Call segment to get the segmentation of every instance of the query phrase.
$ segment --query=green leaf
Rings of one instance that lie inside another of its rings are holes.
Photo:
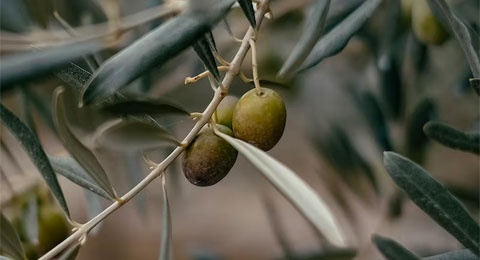
[[[460,150],[477,154],[480,154],[480,135],[478,132],[470,133],[463,132],[452,127],[446,124],[439,122],[431,121],[424,125],[423,130],[428,137],[450,148]]]
[[[105,198],[111,201],[115,199],[103,189],[97,183],[75,159],[66,156],[64,157],[49,156],[50,162],[55,172],[63,176],[68,179],[74,183],[87,190]]]
[[[465,54],[467,61],[468,62],[473,75],[476,78],[480,78],[480,62],[479,57],[477,52],[478,50],[473,46],[472,42],[472,38],[468,29],[466,25],[455,15],[450,7],[445,0],[427,0],[428,3],[434,14],[441,20],[448,20],[448,24],[451,32],[455,35],[455,37],[462,48]],[[474,41],[478,41],[478,39],[473,39]]]
[[[330,0],[316,0],[316,1],[311,8],[313,9],[311,14],[307,19],[307,23],[303,32],[299,40],[294,48],[283,65],[278,75],[283,78],[290,77],[293,72],[296,71],[308,55],[324,31],[327,19],[326,20],[329,10]]]
[[[67,205],[62,191],[56,176],[40,143],[36,135],[22,122],[10,111],[2,104],[0,104],[0,117],[3,123],[17,139],[23,147],[41,174],[56,199],[59,203],[66,215],[69,216],[68,206]]]
[[[206,35],[202,37],[192,45],[193,48],[196,53],[197,54],[204,65],[210,72],[217,81],[218,83],[221,80],[219,71],[218,70],[216,62],[216,59],[211,48],[211,46],[212,46],[210,42],[207,38],[207,37],[208,32]]]
[[[301,66],[300,71],[306,70],[316,65],[324,59],[340,52],[347,44],[350,39],[363,25],[372,14],[374,10],[378,7],[382,0],[366,0],[358,9],[353,12],[344,20],[327,33],[316,45],[303,65]]]
[[[246,157],[252,164],[256,166],[265,177],[290,201],[319,232],[322,232],[331,243],[337,246],[344,247],[346,242],[335,218],[327,205],[312,188],[287,167],[259,149],[241,140],[233,138],[217,131],[216,134],[225,140]]]
[[[406,249],[395,241],[388,238],[381,237],[377,235],[374,235],[372,239],[375,244],[382,254],[389,260],[420,260],[420,258],[419,258],[411,252]]]
[[[223,1],[215,1],[217,4],[208,7],[208,11],[189,11],[169,20],[115,55],[106,61],[95,73],[87,84],[82,95],[80,104],[87,105],[91,103],[102,99],[114,93],[119,89],[136,79],[143,73],[155,66],[160,66],[173,57],[194,43],[209,31],[214,24],[223,17],[230,8],[234,1],[232,0],[227,0]]]
[[[163,217],[162,230],[161,243],[159,260],[166,260],[171,259],[171,235],[172,229],[171,220],[171,216],[169,204],[166,187],[166,175],[164,172],[162,175],[162,182],[163,204]]]
[[[464,250],[460,250],[452,251],[438,255],[431,256],[423,258],[423,260],[478,260],[478,257],[469,250],[467,249],[462,249]]]
[[[27,259],[23,248],[18,235],[13,227],[5,216],[1,212],[0,221],[0,254],[9,256],[15,259]]]
[[[25,53],[8,55],[2,58],[2,68],[0,71],[0,89],[3,91],[21,82],[25,82],[48,74],[53,72],[61,66],[64,65],[85,55],[99,51],[102,47],[101,43],[89,41],[51,48],[33,51]]]
[[[255,13],[252,2],[251,0],[239,0],[237,1],[244,13],[252,27],[255,28],[256,26]]]
[[[110,113],[124,116],[127,115],[132,115],[147,114],[151,116],[178,115],[189,115],[190,113],[180,106],[166,100],[158,99],[142,99],[137,98],[133,99],[129,99],[124,101],[120,101],[109,103],[102,107],[102,110]]]
[[[473,78],[469,79],[469,80],[471,88],[475,91],[478,96],[480,96],[480,78]]]
[[[175,146],[179,144],[178,140],[174,137],[166,130],[156,125],[136,120],[120,120],[119,119],[111,121],[105,123],[99,127],[94,136],[94,140],[97,144],[108,147],[115,150],[125,151],[142,150],[168,146]]]
[[[479,252],[480,228],[479,226],[468,212],[453,195],[452,195],[425,170],[415,163],[404,157],[392,152],[384,152],[384,163],[387,170],[397,185],[407,193],[411,200],[434,220],[451,234],[466,247],[475,252]]]
[[[73,158],[78,162],[103,190],[108,193],[111,197],[115,198],[116,196],[115,192],[109,181],[107,176],[103,168],[93,153],[78,140],[68,127],[67,118],[65,106],[63,98],[64,89],[61,87],[55,90],[54,95],[54,119],[58,135],[60,139]]]
[[[81,244],[77,243],[67,249],[58,259],[59,260],[74,260],[76,257],[80,249],[80,245]]]

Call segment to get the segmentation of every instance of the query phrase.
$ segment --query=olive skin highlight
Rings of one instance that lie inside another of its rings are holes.
[[[205,127],[193,141],[186,150],[182,159],[182,166],[185,177],[193,184],[199,186],[210,186],[215,184],[224,178],[233,166],[236,160],[238,153],[230,144],[215,134],[212,127]],[[232,131],[227,127],[217,124],[216,126],[219,131],[230,136],[233,135]]]
[[[282,136],[286,122],[286,109],[283,100],[279,94],[272,90],[267,88],[262,88],[259,90],[253,89],[244,94],[240,99],[235,107],[232,121],[234,136],[255,146],[265,151],[269,150],[275,146]]]

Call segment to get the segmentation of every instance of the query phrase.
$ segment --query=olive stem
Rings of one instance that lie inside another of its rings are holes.
[[[250,40],[249,38],[249,44],[251,48],[252,56],[252,63],[253,79],[255,86],[255,87],[257,91],[257,95],[261,95],[262,94],[262,90],[260,85],[258,73],[257,56],[255,41],[254,42],[253,36]],[[255,36],[256,32],[254,32],[254,34]]]
[[[48,252],[38,259],[45,260],[53,258],[65,249],[71,244],[78,241],[103,220],[134,197],[156,178],[186,149],[186,145],[178,146],[161,162],[140,182],[118,200],[113,203],[96,216],[81,226],[72,234],[67,238]],[[217,88],[211,101],[204,111],[202,116],[193,127],[181,143],[184,144],[190,144],[205,124],[208,123],[220,102],[225,97],[225,93],[231,85],[235,76],[239,74],[240,67],[248,52],[250,46],[249,41],[254,35],[255,31],[251,26],[246,33],[238,50],[237,53],[230,64],[231,64],[222,81],[223,88]],[[269,6],[270,0],[264,0],[262,6],[257,10],[256,17],[257,23],[260,25]]]
[[[207,70],[193,77],[186,77],[184,82],[185,86],[187,84],[196,82],[203,78],[207,77],[207,76],[211,75],[210,71]],[[228,71],[229,69],[229,67],[227,66],[219,66],[216,68],[220,71]]]

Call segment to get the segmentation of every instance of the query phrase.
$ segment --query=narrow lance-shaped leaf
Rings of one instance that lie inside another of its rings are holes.
[[[38,208],[37,199],[35,195],[30,195],[25,213],[23,220],[25,228],[25,232],[28,238],[28,241],[34,244],[38,243]]]
[[[130,100],[120,101],[107,104],[101,108],[103,109],[101,110],[111,113],[124,116],[127,115],[132,115],[147,114],[151,116],[178,115],[189,115],[190,113],[180,106],[168,101],[160,99],[150,99],[152,100],[144,99],[132,99]]]
[[[80,93],[83,88],[88,81],[92,74],[74,63],[69,63],[68,65],[64,66],[60,69],[59,69],[54,72],[55,76],[56,76],[66,84],[72,87],[79,93]]]
[[[0,117],[3,123],[17,139],[23,147],[41,174],[56,199],[59,203],[66,215],[69,216],[68,206],[67,205],[62,191],[56,176],[40,143],[36,135],[10,111],[2,104],[0,104]]]
[[[103,210],[102,204],[99,197],[92,193],[92,192],[86,190],[85,189],[84,194],[86,200],[86,204],[87,214],[89,219],[92,219],[102,212]],[[97,234],[100,229],[103,225],[103,222],[99,222],[89,233],[89,234],[93,235]]]
[[[211,48],[211,44],[207,38],[207,36],[205,35],[192,45],[192,46],[194,50],[201,60],[205,66],[219,83],[220,79],[221,80],[219,71],[218,70],[216,62],[216,59]]]
[[[156,125],[136,120],[116,120],[107,122],[100,126],[93,137],[96,144],[108,147],[112,149],[124,151],[143,150],[168,146],[175,146],[179,144],[178,140],[174,137],[166,130]]]
[[[307,18],[307,23],[301,37],[280,70],[279,75],[281,77],[288,77],[295,71],[296,71],[308,55],[324,31],[326,23],[326,19],[328,14],[330,4],[330,0],[317,0],[314,4],[313,9],[308,19]]]
[[[172,231],[171,216],[166,186],[166,175],[164,172],[162,175],[162,182],[163,204],[163,217],[162,230],[161,243],[159,260],[166,260],[171,259],[171,255],[170,251],[171,247],[171,233]]]
[[[382,1],[383,0],[367,0],[358,8],[353,12],[344,20],[327,33],[316,45],[300,69],[302,71],[313,67],[324,59],[340,52],[347,44],[350,39],[365,23]]]
[[[440,122],[431,121],[426,124],[423,129],[426,135],[430,138],[446,146],[451,148],[473,153],[480,154],[480,135],[478,132],[474,133],[469,133],[463,132],[445,124]]]
[[[125,157],[124,163],[126,170],[126,179],[130,189],[134,187],[144,179],[142,160],[142,161],[138,158],[138,153],[134,151],[127,153]],[[146,192],[142,192],[137,194],[134,199],[134,203],[137,208],[138,212],[143,219],[146,220],[147,212],[148,208]]]
[[[418,257],[408,250],[406,249],[395,241],[388,238],[381,237],[377,235],[374,235],[372,239],[375,244],[380,251],[386,258],[388,260],[421,260]]]
[[[113,200],[113,197],[103,190],[91,176],[86,171],[77,161],[70,157],[66,157],[49,156],[49,159],[53,168],[55,172],[63,176],[71,181],[76,184],[87,190],[97,194],[109,200]]]
[[[469,250],[468,249],[464,249],[462,250],[458,250],[445,253],[438,255],[431,256],[423,258],[423,260],[478,260],[478,257]]]
[[[424,98],[416,105],[413,111],[407,121],[405,142],[406,152],[407,157],[418,163],[422,163],[427,152],[425,152],[430,140],[425,135],[423,131],[423,127],[427,122],[436,118],[437,111],[435,103],[429,98]]]
[[[4,90],[7,88],[13,87],[16,83],[28,81],[45,75],[52,72],[62,66],[87,54],[96,52],[102,48],[101,44],[97,42],[80,42],[82,43],[71,44],[63,46],[41,50],[37,50],[26,53],[8,55],[2,59],[2,68],[0,71],[0,89]]]
[[[293,204],[318,231],[322,232],[331,243],[337,246],[344,247],[346,243],[345,239],[332,213],[325,202],[316,194],[312,188],[301,179],[291,170],[261,150],[241,140],[233,138],[217,131],[216,134],[225,140],[246,157],[251,163],[255,165],[266,178]]]
[[[397,185],[408,194],[411,200],[434,220],[445,229],[466,247],[478,254],[480,248],[479,244],[480,238],[480,227],[468,212],[455,197],[450,194],[441,184],[431,177],[429,173],[418,165],[404,157],[392,152],[384,152],[384,163],[387,170]]]
[[[65,107],[63,97],[63,88],[61,87],[55,90],[54,95],[54,119],[58,135],[65,147],[76,160],[87,172],[95,181],[100,187],[112,197],[116,197],[115,191],[111,185],[104,170],[93,153],[78,140],[68,127],[67,122],[67,116],[65,112]]]
[[[15,258],[13,259],[21,259],[19,260],[27,259],[23,248],[18,235],[13,227],[5,216],[1,212],[0,221],[0,254],[5,255]]]
[[[149,69],[155,66],[159,66],[191,45],[209,31],[211,26],[215,24],[227,12],[234,1],[232,0],[216,1],[216,4],[209,6],[209,11],[189,11],[174,18],[169,20],[115,55],[104,63],[95,73],[86,86],[82,95],[80,104],[89,104],[96,100],[104,98],[114,93],[120,88],[131,82]]]
[[[252,2],[251,0],[239,0],[237,1],[244,13],[252,27],[255,28],[256,26],[255,13]]]
[[[466,25],[455,15],[450,7],[445,0],[427,0],[428,3],[433,12],[437,16],[441,15],[444,17],[439,17],[440,20],[448,19],[448,24],[450,27],[450,31],[454,33],[455,37],[462,48],[464,52],[473,74],[474,78],[480,78],[480,62],[478,54],[472,43],[472,38],[468,29]],[[474,41],[478,41],[478,39],[474,39]]]

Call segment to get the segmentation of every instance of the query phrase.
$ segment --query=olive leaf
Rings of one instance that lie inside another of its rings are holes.
[[[409,158],[418,163],[422,163],[424,159],[425,155],[425,151],[430,140],[425,135],[423,131],[423,127],[427,122],[436,118],[437,116],[437,111],[435,103],[429,98],[424,98],[416,105],[413,111],[407,120],[406,129],[405,145],[406,149],[406,153]]]
[[[475,78],[480,78],[480,62],[478,54],[476,49],[472,43],[472,38],[469,31],[467,27],[454,13],[450,7],[445,0],[427,0],[427,1],[435,16],[436,16],[441,20],[448,20],[448,24],[451,32],[455,35],[455,37],[462,48],[464,52],[472,73]],[[478,41],[478,38],[475,37],[474,41]]]
[[[0,254],[9,256],[20,260],[27,259],[23,248],[18,235],[13,227],[6,217],[1,212],[0,221]]]
[[[236,139],[217,131],[216,134],[225,140],[246,157],[251,163],[255,165],[266,178],[290,201],[319,232],[322,232],[331,243],[337,246],[344,247],[346,242],[339,226],[327,205],[312,188],[287,167],[259,149],[241,140]]]
[[[80,243],[77,243],[67,249],[58,259],[59,260],[74,260],[76,257],[80,249]]]
[[[420,260],[420,258],[415,255],[411,252],[406,249],[395,241],[388,238],[386,238],[376,235],[375,234],[372,238],[373,241],[382,254],[389,260]]]
[[[466,247],[477,253],[479,252],[480,230],[479,226],[468,212],[455,197],[438,182],[425,170],[418,165],[406,158],[393,152],[384,152],[384,163],[387,170],[397,185],[408,194],[411,200],[434,220],[445,229]]]
[[[324,59],[340,52],[347,44],[350,39],[362,26],[372,14],[374,10],[378,7],[382,0],[367,0],[359,7],[340,23],[320,39],[315,46],[308,57],[300,68],[299,70],[302,71],[306,70],[316,65]]]
[[[153,124],[136,120],[118,120],[109,121],[101,125],[95,133],[93,138],[96,144],[108,147],[112,149],[124,151],[141,150],[149,149],[167,146],[175,146],[179,144],[178,140],[174,137],[165,129]]]
[[[18,33],[25,32],[29,31],[33,23],[29,16],[27,7],[25,1],[2,1],[2,8],[0,8],[0,27],[2,30],[14,32]]]
[[[72,158],[67,156],[61,157],[53,156],[49,156],[50,162],[55,172],[61,175],[83,188],[107,199],[112,201],[114,198],[101,187],[97,183],[76,160]]]
[[[375,96],[368,92],[364,92],[359,95],[358,100],[358,106],[368,123],[378,144],[384,151],[388,151],[392,150],[392,146],[390,136],[389,128],[384,115],[380,106]]]
[[[45,75],[53,72],[61,66],[67,64],[73,60],[80,58],[85,55],[99,51],[102,47],[101,43],[94,41],[88,41],[52,48],[32,51],[26,53],[7,55],[9,56],[2,57],[2,68],[0,71],[0,88],[3,92],[7,88],[13,87],[18,83],[25,82]]]
[[[166,260],[171,259],[171,233],[172,231],[171,216],[166,186],[166,175],[164,172],[162,175],[162,182],[163,204],[163,219],[162,228],[161,243],[159,260]]]
[[[255,28],[256,26],[255,13],[252,2],[251,0],[237,0],[237,1],[244,13],[252,27]]]
[[[95,217],[103,211],[102,202],[101,204],[100,198],[90,191],[84,190],[84,194],[86,202],[87,214],[87,215],[89,219],[93,219]],[[94,235],[98,233],[104,222],[100,222],[88,233]]]
[[[480,134],[477,132],[473,133],[469,133],[463,132],[445,124],[440,122],[431,121],[424,125],[423,130],[426,135],[430,138],[444,145],[453,149],[456,149],[477,154],[480,154]]]
[[[192,10],[178,16],[167,21],[109,59],[97,70],[87,84],[82,94],[80,104],[87,105],[111,95],[121,88],[140,76],[141,74],[155,66],[160,66],[168,60],[176,55],[191,45],[208,32],[213,25],[229,10],[235,0],[228,0],[224,1],[216,1],[217,4],[210,6],[208,11],[198,11]]]
[[[28,199],[27,207],[22,220],[24,224],[26,236],[27,236],[29,242],[36,244],[38,241],[38,208],[37,199],[35,195],[30,195]]]
[[[283,78],[288,77],[299,67],[308,55],[324,31],[327,19],[328,11],[329,13],[330,0],[316,0],[313,5],[311,13],[307,19],[307,23],[303,32],[299,40],[283,65],[278,74],[278,76]]]
[[[133,99],[129,99],[122,101],[118,101],[106,104],[102,108],[102,110],[110,113],[124,116],[127,115],[132,115],[147,114],[151,116],[161,116],[173,114],[174,115],[189,115],[190,113],[180,106],[166,100],[160,99],[144,99],[135,98]]]
[[[74,63],[70,63],[66,65],[59,69],[54,72],[55,76],[59,78],[61,80],[66,84],[72,87],[79,93],[83,88],[88,81],[92,74]]]
[[[59,203],[66,215],[69,217],[69,211],[62,191],[55,174],[42,147],[38,138],[27,126],[2,104],[0,104],[0,117],[3,123],[17,139],[23,147],[41,174],[56,199]]]
[[[462,250],[458,250],[445,253],[438,255],[431,256],[423,258],[423,260],[478,260],[478,257],[469,250],[468,249],[464,249]]]
[[[211,31],[210,34],[208,33],[196,41],[192,46],[194,50],[204,65],[210,72],[217,81],[218,82],[221,80],[219,71],[218,70],[215,57],[211,47],[212,47],[211,41],[207,40],[207,35],[211,35]]]
[[[110,197],[115,198],[116,196],[115,192],[103,168],[93,153],[79,141],[68,127],[67,116],[65,112],[65,108],[63,96],[64,91],[62,87],[55,89],[54,96],[54,119],[56,128],[60,139],[72,156],[86,171],[92,178]]]
[[[133,151],[127,153],[125,158],[126,176],[127,182],[130,189],[134,187],[143,180],[143,173],[142,168],[143,170],[142,164],[138,157],[138,153]],[[137,194],[134,199],[134,203],[138,210],[141,216],[145,218],[147,215],[147,198],[145,192],[140,192],[142,193]]]
[[[475,92],[480,96],[480,78],[471,78],[470,80],[469,78],[470,85]]]

